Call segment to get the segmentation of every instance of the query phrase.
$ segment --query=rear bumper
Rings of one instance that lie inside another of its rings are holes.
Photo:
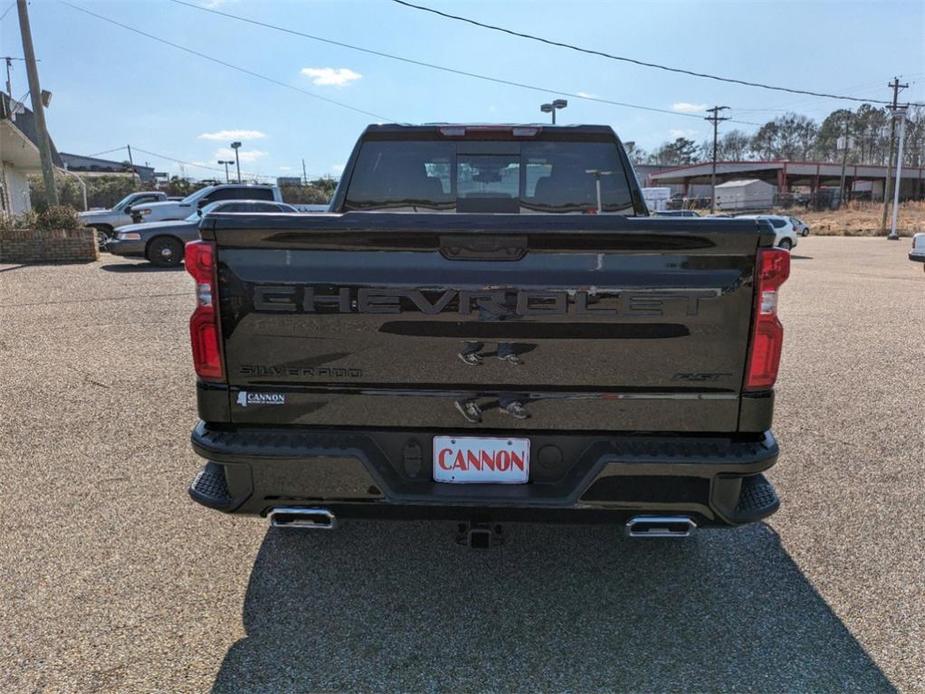
[[[245,428],[213,429],[201,421],[192,433],[193,450],[209,461],[191,485],[189,494],[198,502],[221,511],[265,516],[275,506],[322,505],[335,511],[339,517],[491,519],[576,522],[622,522],[630,516],[651,513],[689,515],[699,526],[734,525],[757,521],[775,512],[779,505],[776,493],[761,473],[776,463],[779,446],[770,431],[748,438],[713,436],[657,436],[530,432],[532,459],[528,485],[451,485],[435,483],[432,478],[432,437],[439,432],[380,430],[340,430]]]

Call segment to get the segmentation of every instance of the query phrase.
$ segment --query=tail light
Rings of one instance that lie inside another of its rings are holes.
[[[759,249],[757,259],[755,305],[755,313],[747,365],[745,390],[766,390],[773,386],[777,378],[783,342],[783,327],[777,316],[778,290],[790,275],[790,254],[788,250],[775,249]]]
[[[214,302],[217,296],[216,289],[216,276],[215,245],[210,242],[200,240],[187,243],[185,253],[185,267],[196,283],[196,307],[190,319],[190,332],[194,366],[198,377],[207,380],[223,380],[224,376],[222,363],[218,317]]]

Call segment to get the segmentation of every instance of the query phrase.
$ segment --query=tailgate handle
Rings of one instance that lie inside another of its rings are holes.
[[[449,260],[497,260],[502,261],[519,260],[527,254],[527,236],[493,236],[461,235],[459,236],[440,236],[440,253]]]

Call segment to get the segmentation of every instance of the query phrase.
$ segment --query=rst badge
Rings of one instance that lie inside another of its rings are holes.
[[[477,483],[522,484],[529,480],[530,439],[520,438],[459,437],[438,436],[433,439],[433,475],[435,481],[447,483]]]
[[[242,407],[247,407],[251,405],[284,405],[286,401],[286,396],[282,393],[269,393],[241,391],[237,394],[236,403]]]

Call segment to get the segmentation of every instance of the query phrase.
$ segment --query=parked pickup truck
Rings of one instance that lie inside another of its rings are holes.
[[[166,193],[158,191],[146,191],[132,193],[126,196],[110,209],[97,209],[79,213],[79,218],[83,225],[95,228],[106,237],[112,236],[115,229],[133,222],[131,213],[133,205],[142,205],[146,203],[162,202],[168,199]]]
[[[219,200],[262,200],[282,202],[282,195],[278,186],[251,184],[222,184],[205,187],[178,201],[159,202],[146,205],[134,205],[132,211],[134,223],[145,223],[185,219],[193,212]]]
[[[192,433],[192,448],[207,461],[189,488],[193,499],[216,510],[269,517],[275,526],[331,529],[341,517],[456,519],[472,546],[490,545],[504,520],[621,523],[632,536],[682,536],[699,526],[734,526],[762,519],[778,509],[778,495],[762,473],[776,463],[779,448],[770,428],[783,333],[777,314],[777,292],[789,273],[790,252],[772,247],[775,233],[766,220],[649,217],[621,142],[607,126],[373,126],[366,128],[348,162],[328,215],[205,215],[198,240],[186,246],[186,269],[195,278],[198,300],[190,322],[200,418]]]

